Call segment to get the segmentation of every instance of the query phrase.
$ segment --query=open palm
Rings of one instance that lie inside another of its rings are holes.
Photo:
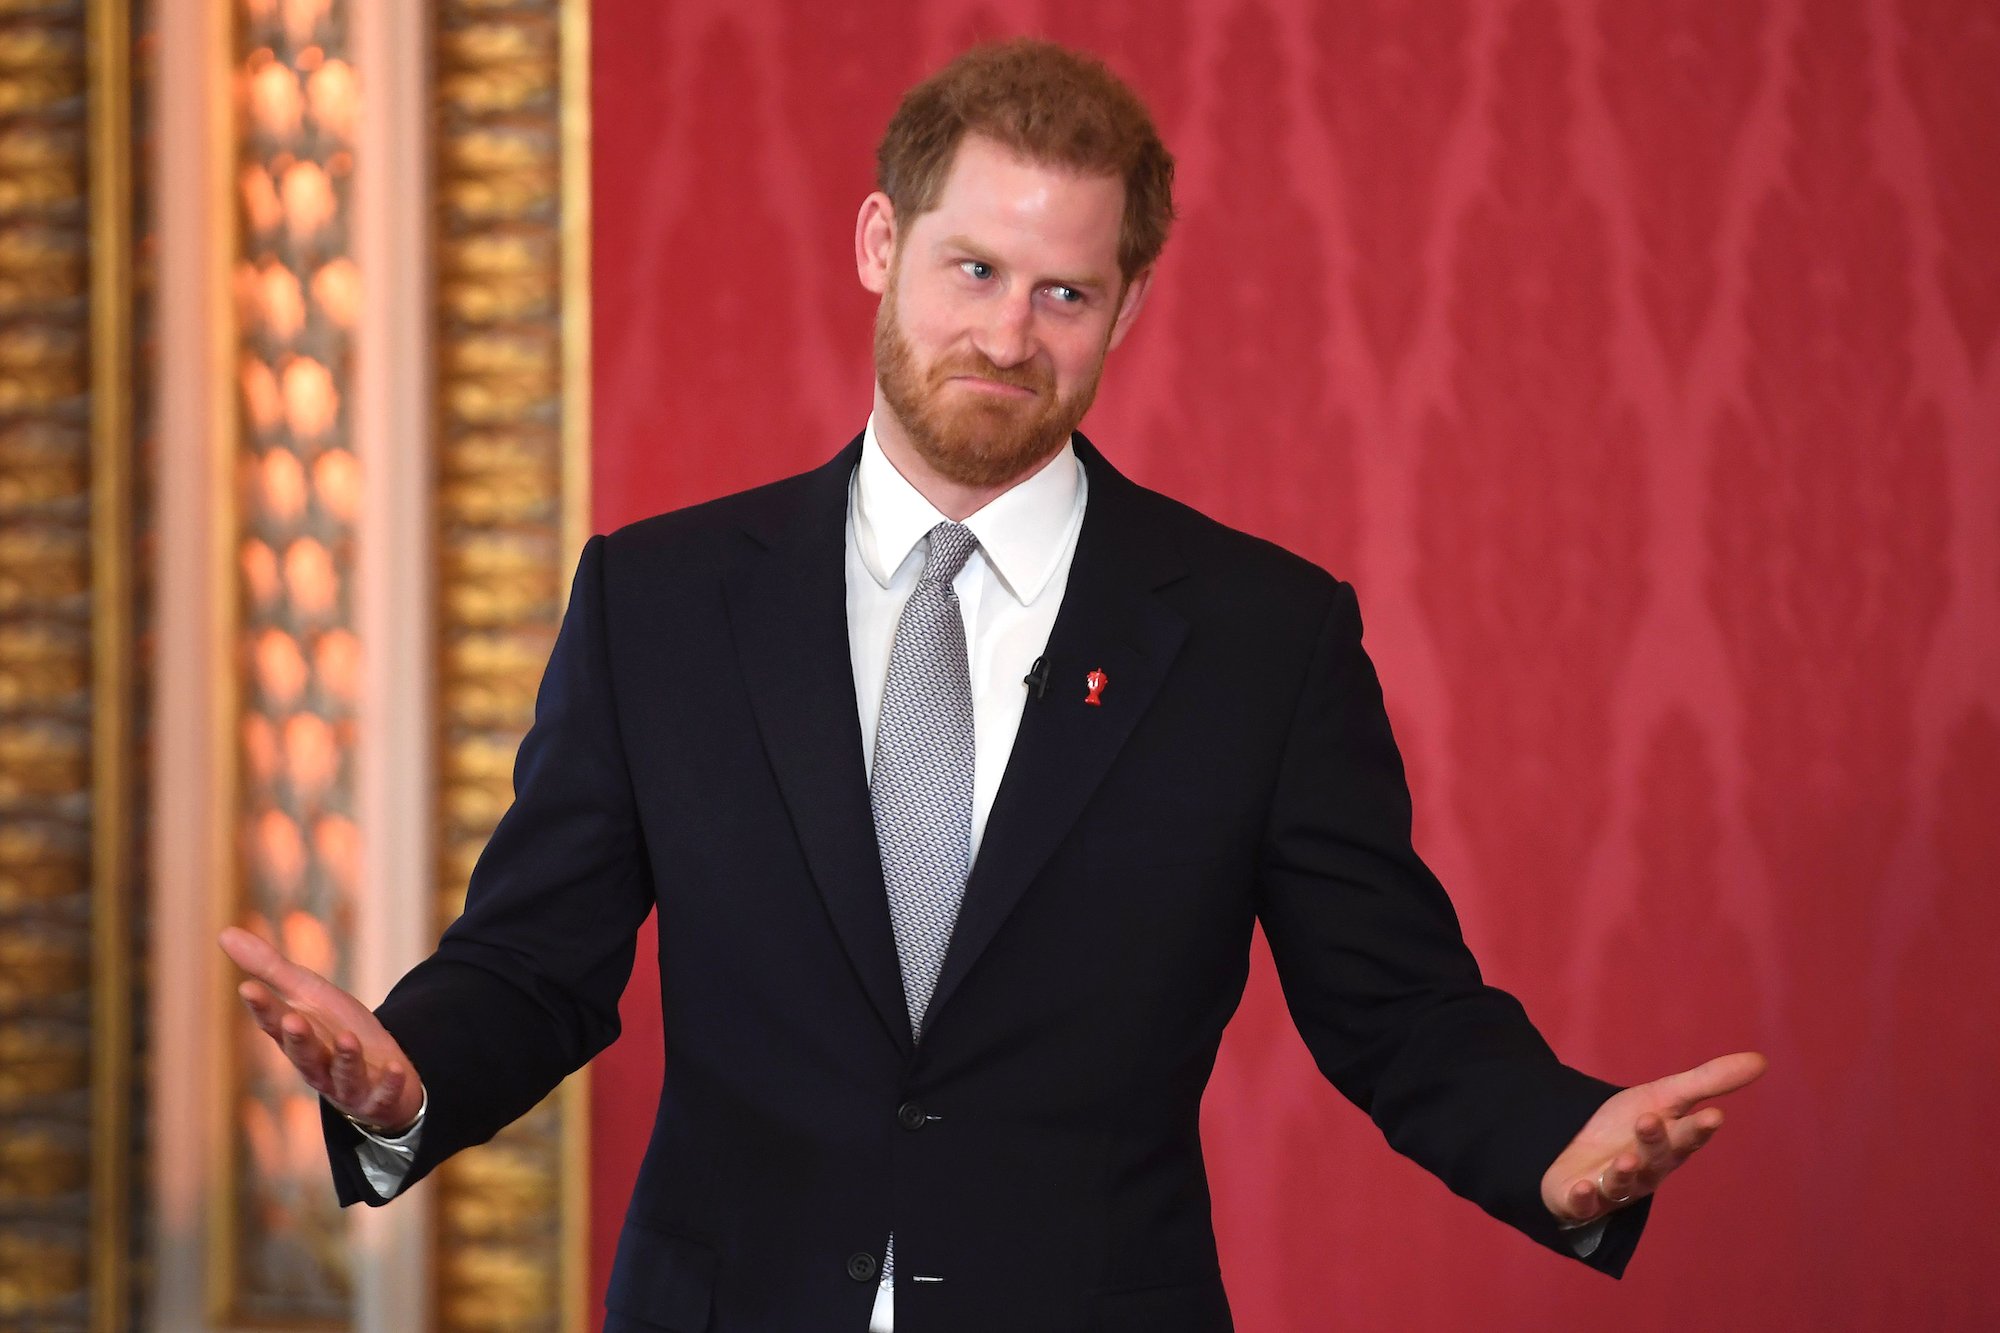
[[[1697,1068],[1625,1089],[1606,1100],[1545,1173],[1540,1186],[1544,1204],[1564,1223],[1587,1222],[1653,1193],[1662,1181],[1708,1141],[1724,1121],[1722,1108],[1699,1104],[1747,1085],[1762,1075],[1769,1062],[1758,1052],[1740,1052],[1711,1059]]]
[[[248,976],[236,991],[262,1030],[276,1042],[310,1087],[343,1113],[372,1126],[398,1131],[414,1122],[423,1104],[423,1088],[402,1048],[364,1004],[318,974],[287,959],[277,948],[250,932],[234,927],[224,930],[218,940],[223,950]]]

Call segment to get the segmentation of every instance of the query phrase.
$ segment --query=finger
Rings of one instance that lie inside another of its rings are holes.
[[[382,1072],[366,1102],[367,1110],[364,1118],[392,1129],[402,1129],[401,1118],[397,1114],[397,1107],[407,1083],[408,1076],[406,1067],[397,1062],[391,1062]]]
[[[283,996],[295,995],[315,982],[324,982],[317,974],[292,962],[270,943],[251,932],[238,927],[229,927],[220,933],[218,940],[225,954],[241,969]]]
[[[1704,1145],[1723,1124],[1724,1114],[1720,1107],[1707,1107],[1692,1116],[1685,1117],[1675,1123],[1670,1132],[1670,1137],[1676,1158],[1683,1159]]]
[[[409,1117],[398,1110],[408,1078],[406,1066],[392,1061],[377,1074],[348,1111],[356,1119],[376,1128],[376,1132],[389,1136],[401,1131]]]
[[[1646,1187],[1641,1178],[1643,1159],[1634,1151],[1628,1150],[1617,1153],[1599,1174],[1596,1184],[1605,1204],[1615,1206],[1629,1201]]]
[[[369,1094],[369,1081],[367,1077],[360,1042],[352,1032],[342,1032],[335,1038],[331,1067],[332,1100],[342,1108],[358,1108],[364,1104]]]
[[[1649,1185],[1654,1183],[1675,1165],[1677,1160],[1675,1140],[1665,1120],[1654,1113],[1648,1112],[1640,1116],[1635,1125],[1635,1151],[1638,1161],[1634,1173],[1640,1181]]]
[[[237,994],[261,1030],[275,1040],[280,1038],[279,1021],[290,1009],[266,988],[256,981],[246,980],[237,987]]]
[[[1732,1092],[1760,1078],[1768,1067],[1768,1059],[1758,1052],[1739,1052],[1712,1059],[1697,1067],[1662,1079],[1659,1084],[1672,1100],[1677,1114],[1685,1114],[1688,1108],[1703,1100]]]
[[[243,971],[262,980],[271,981],[270,974],[283,956],[267,941],[253,933],[240,927],[230,926],[219,933],[218,942],[225,954]]]
[[[281,1044],[285,1053],[307,1082],[316,1091],[324,1093],[330,1089],[330,1055],[325,1045],[302,1017],[293,1012],[280,1020]]]
[[[1566,1202],[1569,1212],[1568,1220],[1579,1222],[1593,1220],[1609,1208],[1594,1179],[1581,1177],[1571,1183],[1567,1193]]]

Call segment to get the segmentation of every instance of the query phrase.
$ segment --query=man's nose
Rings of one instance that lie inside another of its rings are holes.
[[[1009,294],[991,304],[988,317],[976,332],[975,342],[979,350],[998,367],[1008,368],[1028,361],[1033,349],[1033,314],[1031,293]]]

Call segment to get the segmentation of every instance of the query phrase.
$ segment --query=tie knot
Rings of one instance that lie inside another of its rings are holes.
[[[970,529],[958,523],[944,522],[936,525],[927,534],[929,549],[921,580],[949,586],[960,572],[978,541]]]

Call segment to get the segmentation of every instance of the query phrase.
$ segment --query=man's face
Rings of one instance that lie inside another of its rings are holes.
[[[893,228],[893,247],[878,257],[870,283],[868,205],[862,216],[863,281],[882,294],[874,333],[877,374],[884,398],[916,452],[938,474],[961,485],[987,487],[1015,480],[1061,447],[1094,399],[1105,355],[1123,337],[1150,273],[1124,285],[1116,259],[1125,192],[1115,176],[1086,176],[1029,162],[976,134],[962,141],[936,207]]]

